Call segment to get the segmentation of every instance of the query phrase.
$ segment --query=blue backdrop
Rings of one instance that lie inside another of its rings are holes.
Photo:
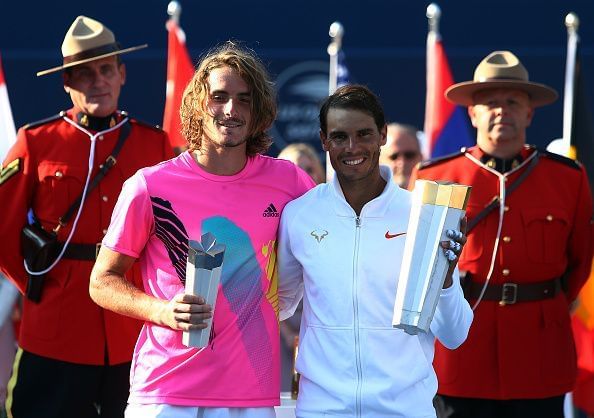
[[[208,2],[201,0],[181,0],[183,10],[180,23],[186,34],[191,55],[195,59],[213,44],[232,38],[243,40],[261,55],[279,82],[281,109],[279,121],[273,132],[280,144],[298,139],[316,141],[315,125],[311,122],[317,110],[316,95],[325,95],[324,80],[327,63],[328,27],[334,20],[340,21],[345,26],[344,49],[351,79],[369,86],[381,96],[389,119],[410,123],[422,128],[425,97],[425,44],[427,31],[426,2],[406,0],[368,0],[364,1],[314,0],[285,1],[279,0]],[[35,72],[61,63],[60,47],[66,30],[76,16],[82,14],[99,19],[111,28],[124,46],[148,43],[150,48],[124,56],[128,69],[128,80],[121,98],[121,108],[140,118],[157,124],[161,123],[164,104],[167,34],[165,28],[167,0],[109,0],[72,2],[26,1],[3,1],[0,29],[0,47],[15,123],[19,125],[51,115],[69,106],[68,96],[64,93],[59,73],[37,78]],[[559,91],[561,99],[553,105],[538,110],[528,134],[528,141],[543,146],[562,134],[562,98],[565,66],[566,40],[565,15],[572,10],[580,17],[581,54],[590,98],[594,96],[594,6],[591,0],[450,1],[438,3],[442,9],[441,32],[455,79],[461,81],[470,79],[474,68],[484,55],[496,49],[510,49],[520,57],[527,67],[533,80],[551,85]]]

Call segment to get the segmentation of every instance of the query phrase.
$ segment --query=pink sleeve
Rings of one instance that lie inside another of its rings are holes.
[[[102,242],[103,245],[112,250],[135,258],[139,257],[154,228],[154,219],[152,211],[152,207],[145,180],[141,173],[138,172],[126,181],[123,186],[112,215],[110,225],[106,234]]]

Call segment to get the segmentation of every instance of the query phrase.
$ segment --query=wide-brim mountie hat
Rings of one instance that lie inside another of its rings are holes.
[[[533,107],[543,106],[552,103],[557,99],[558,95],[554,89],[543,84],[530,82],[528,72],[517,57],[509,51],[495,51],[483,59],[475,69],[473,81],[464,82],[453,85],[446,90],[445,95],[448,100],[454,103],[466,106],[471,106],[475,104],[473,98],[478,91],[500,88],[521,90],[526,92],[529,96]]]
[[[66,34],[61,48],[63,59],[63,64],[59,66],[38,72],[37,77],[55,72],[81,64],[100,59],[141,49],[147,47],[147,44],[126,48],[122,48],[116,41],[113,32],[96,20],[83,16],[78,16],[72,24]]]

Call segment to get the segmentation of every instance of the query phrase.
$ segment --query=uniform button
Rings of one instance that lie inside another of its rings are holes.
[[[106,202],[108,201],[108,197],[104,195],[103,197],[102,195],[102,199],[105,203]]]
[[[56,171],[55,174],[55,176],[59,178],[63,176],[63,173],[60,171]]]
[[[553,220],[553,216],[549,214],[549,215],[546,216],[546,220],[550,222],[551,221]]]
[[[510,211],[509,210],[509,206],[504,206],[504,212]]]
[[[510,270],[508,269],[503,269],[502,272],[503,276],[509,276],[510,272]]]
[[[101,135],[97,138],[102,141],[104,138],[104,137],[105,136]]]
[[[102,231],[104,235],[107,233],[107,229],[103,229]]]
[[[503,239],[504,242],[507,243],[511,242],[511,237],[507,236],[504,236]]]

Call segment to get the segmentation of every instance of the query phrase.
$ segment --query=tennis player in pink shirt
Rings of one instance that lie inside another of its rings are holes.
[[[131,371],[131,386],[126,417],[275,418],[274,406],[279,404],[280,382],[277,278],[275,269],[277,231],[281,212],[286,204],[312,187],[313,183],[307,174],[290,162],[263,156],[272,141],[266,133],[277,115],[273,88],[262,62],[250,51],[228,41],[204,57],[184,93],[181,109],[182,129],[190,148],[174,159],[140,170],[125,182],[91,276],[90,293],[94,301],[104,308],[145,321],[136,346]],[[183,293],[189,239],[198,241],[205,232],[211,232],[226,249],[215,313],[202,297]],[[203,350],[182,345],[182,331],[205,328],[203,320],[213,317],[209,344]],[[126,273],[136,260],[142,268],[144,289],[138,289],[126,279]]]

